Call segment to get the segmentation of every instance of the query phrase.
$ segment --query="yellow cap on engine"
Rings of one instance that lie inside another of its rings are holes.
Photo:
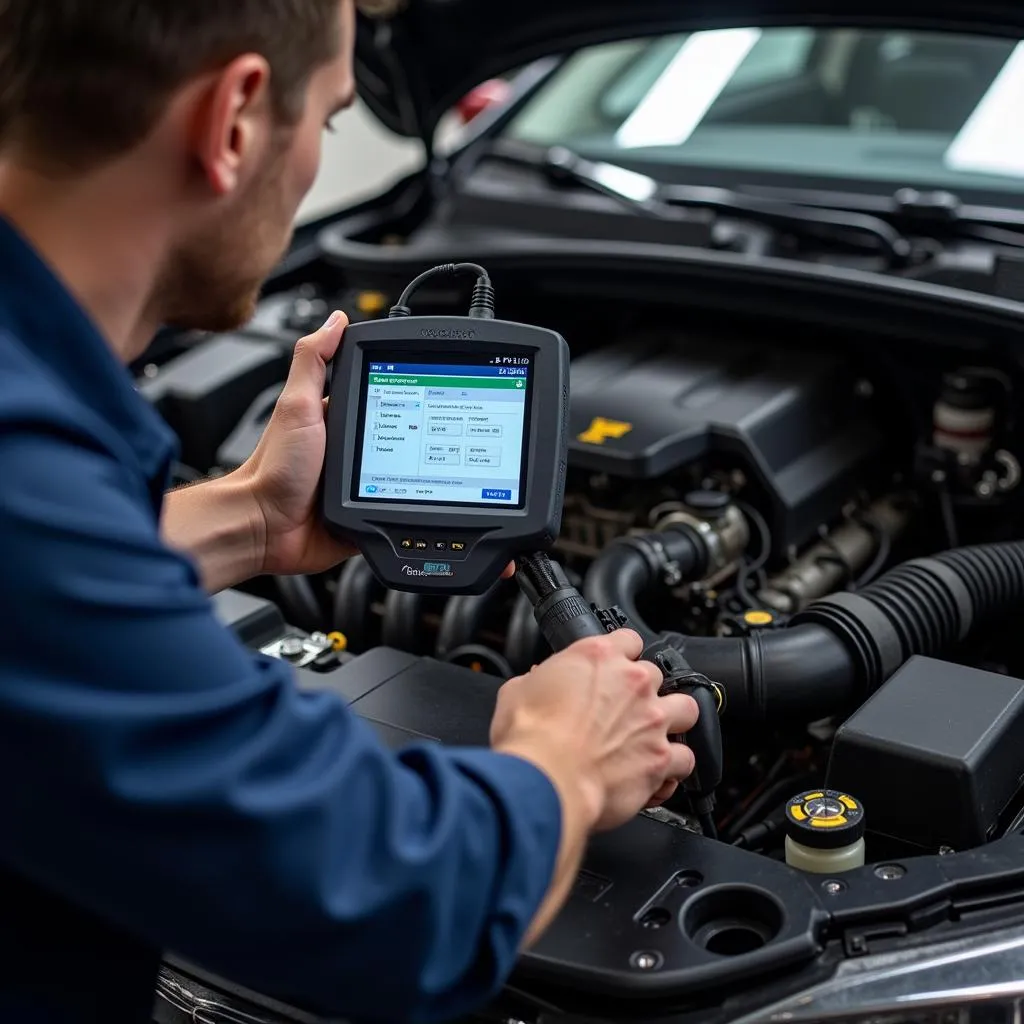
[[[367,317],[372,317],[377,315],[384,311],[387,307],[387,298],[383,293],[376,291],[364,291],[359,293],[356,299],[356,307],[361,314]]]

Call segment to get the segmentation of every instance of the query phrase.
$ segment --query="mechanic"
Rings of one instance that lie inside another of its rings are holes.
[[[169,950],[228,978],[325,1013],[390,1020],[452,1018],[481,1004],[500,988],[522,946],[539,936],[567,896],[587,838],[666,798],[694,767],[688,749],[667,739],[692,727],[697,709],[688,696],[656,697],[661,675],[639,659],[641,640],[630,631],[581,643],[502,688],[488,751],[417,746],[394,755],[334,696],[299,692],[285,664],[251,654],[215,619],[208,594],[261,573],[318,573],[352,554],[322,533],[313,510],[325,443],[322,388],[347,320],[339,313],[297,346],[287,385],[258,451],[241,471],[164,496],[175,441],[125,372],[161,325],[221,331],[243,324],[252,314],[260,285],[286,249],[297,208],[317,172],[323,126],[353,101],[354,0],[6,0],[0,4],[0,656],[0,1020],[22,1024],[149,1021],[160,955]]]

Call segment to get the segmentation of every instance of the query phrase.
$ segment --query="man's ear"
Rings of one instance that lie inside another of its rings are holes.
[[[221,196],[231,193],[254,165],[258,163],[269,132],[272,115],[270,91],[270,67],[264,58],[256,54],[247,54],[238,57],[218,72],[212,80],[203,105],[194,124],[194,139],[195,153],[215,194]]]

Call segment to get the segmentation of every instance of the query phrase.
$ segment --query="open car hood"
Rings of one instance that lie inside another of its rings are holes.
[[[711,28],[790,25],[932,29],[1024,38],[1024,4],[1019,0],[781,0],[485,0],[406,0],[405,10],[389,22],[374,22],[360,17],[356,49],[356,71],[361,97],[387,128],[406,136],[430,138],[443,114],[478,83],[538,58],[616,39]]]

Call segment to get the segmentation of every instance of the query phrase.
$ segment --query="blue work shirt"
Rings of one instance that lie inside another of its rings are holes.
[[[176,442],[80,307],[19,234],[0,220],[0,855],[0,1020],[24,1024],[149,1022],[160,955],[167,950],[251,988],[327,1013],[359,1019],[440,1019],[467,1012],[499,990],[552,877],[561,826],[559,799],[547,777],[523,760],[486,751],[419,745],[394,755],[334,695],[299,692],[286,664],[253,654],[217,621],[191,561],[162,544],[158,517]]]

